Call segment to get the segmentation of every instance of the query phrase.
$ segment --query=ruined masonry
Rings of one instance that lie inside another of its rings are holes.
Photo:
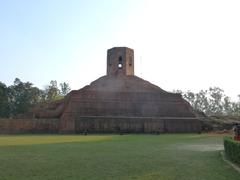
[[[183,99],[180,94],[176,94],[167,92],[157,86],[150,83],[134,75],[134,51],[126,47],[115,47],[107,51],[107,75],[99,78],[90,84],[79,90],[73,90],[62,100],[40,105],[33,108],[29,114],[36,119],[59,119],[58,130],[61,133],[103,132],[112,133],[110,132],[152,133],[201,132],[201,127],[200,122],[196,117],[190,104]]]

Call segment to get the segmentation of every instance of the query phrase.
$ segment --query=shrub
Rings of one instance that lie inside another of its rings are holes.
[[[233,138],[229,137],[224,137],[224,146],[226,157],[232,161],[236,163],[240,164],[240,142],[234,140]]]

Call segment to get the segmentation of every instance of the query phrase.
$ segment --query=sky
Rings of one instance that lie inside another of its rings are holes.
[[[240,93],[240,14],[240,0],[203,0],[199,1],[189,0],[169,0],[165,1],[157,0],[45,0],[38,1],[26,0],[0,0],[0,81],[10,86],[16,77],[25,82],[30,81],[36,86],[43,89],[52,80],[57,80],[58,83],[65,82],[69,83],[71,89],[79,89],[106,74],[106,63],[107,49],[114,47],[124,46],[134,49],[135,57],[135,75],[149,81],[165,90],[170,91],[178,89],[185,91],[190,90],[194,92],[211,87],[221,87],[234,101]]]

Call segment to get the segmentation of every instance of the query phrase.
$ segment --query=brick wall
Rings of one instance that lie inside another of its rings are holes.
[[[0,134],[5,134],[24,133],[57,133],[59,128],[59,119],[0,119]]]
[[[78,117],[75,121],[75,129],[76,133],[86,132],[99,132],[112,133],[116,132],[116,133],[120,132],[133,133],[196,133],[201,132],[201,125],[199,120],[195,118],[168,118],[136,117]]]

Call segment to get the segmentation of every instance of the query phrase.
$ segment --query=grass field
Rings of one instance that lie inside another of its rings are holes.
[[[83,180],[100,179],[104,180],[121,179],[126,180],[130,179],[155,180],[240,180],[240,175],[230,166],[223,161],[220,152],[223,148],[222,143],[222,136],[212,135],[177,134],[173,135],[89,135],[85,136],[81,135],[16,135],[8,136],[4,135],[0,136],[0,180],[46,180]]]

